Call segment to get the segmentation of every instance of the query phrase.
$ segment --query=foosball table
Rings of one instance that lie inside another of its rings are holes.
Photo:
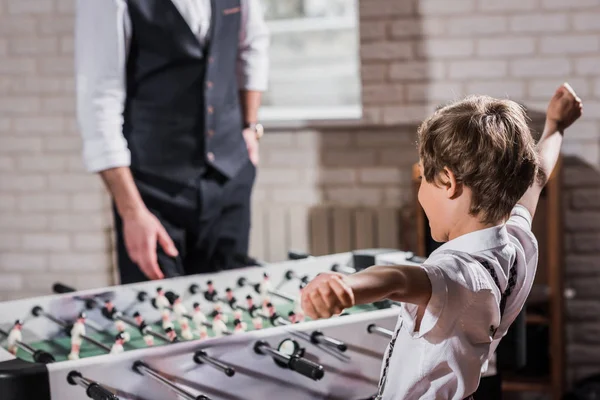
[[[320,273],[332,270],[342,273],[352,273],[374,264],[415,264],[420,261],[412,253],[393,250],[376,249],[317,257],[311,257],[220,272],[81,291],[56,283],[50,296],[0,303],[0,398],[7,400],[65,400],[89,398],[97,400],[131,399],[143,400],[196,399],[250,400],[257,399],[363,399],[375,394],[383,356],[397,320],[397,304],[388,301],[354,307],[333,318],[313,321],[304,316],[299,304],[300,292],[305,284]]]

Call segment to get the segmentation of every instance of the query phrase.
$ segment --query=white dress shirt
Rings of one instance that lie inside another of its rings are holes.
[[[75,31],[75,60],[78,121],[83,141],[83,153],[84,163],[88,171],[96,172],[111,168],[130,165],[131,157],[122,131],[124,106],[126,93],[126,66],[130,41],[132,33],[126,0],[77,0]],[[268,80],[268,60],[269,34],[263,15],[260,0],[241,0],[241,23],[237,72],[240,90],[266,91]],[[211,17],[211,0],[171,0],[197,37],[200,43],[204,44],[210,27]]]
[[[535,275],[538,259],[537,241],[531,231],[531,216],[524,207],[516,205],[507,224],[466,234],[446,243],[432,253],[422,266],[428,275],[432,286],[432,295],[422,318],[419,329],[415,329],[418,306],[402,304],[396,329],[398,334],[389,363],[389,368],[381,400],[462,400],[475,392],[482,374],[485,370],[501,339],[520,312],[531,289]],[[490,274],[472,255],[486,259],[494,269],[503,293],[507,285],[510,268],[516,264],[516,286],[508,298],[502,319],[499,308],[501,293]]]

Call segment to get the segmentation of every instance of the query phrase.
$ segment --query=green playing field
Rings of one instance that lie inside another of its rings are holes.
[[[48,352],[53,355],[57,362],[65,361],[70,351],[70,338],[66,335],[47,340],[31,343],[27,343],[36,350],[43,350]],[[131,340],[124,345],[125,350],[144,348],[148,347],[144,341],[139,331],[133,328],[128,326],[127,330],[130,334]],[[114,329],[108,332],[100,333],[94,331],[88,328],[86,334],[90,337],[100,342],[111,348],[116,332]],[[80,354],[80,358],[83,358],[106,354],[106,351],[84,340],[81,345]],[[375,310],[378,309],[372,305],[362,305],[346,310],[347,313],[352,314]],[[293,309],[293,304],[287,305],[278,305],[277,308],[279,315],[286,319],[289,312]],[[31,355],[21,349],[18,350],[17,357],[28,361],[32,361]],[[247,325],[249,330],[253,329],[251,318],[247,313],[243,313],[243,319]],[[225,313],[228,318],[228,327],[233,331],[233,313]],[[156,332],[163,332],[161,324],[153,324],[152,329]],[[158,346],[167,344],[156,338],[154,340],[154,346]],[[178,324],[175,320],[173,323],[179,337],[182,341]],[[190,323],[195,339],[198,339],[193,322]],[[265,320],[262,327],[266,328],[272,326],[270,322]],[[214,335],[211,329],[208,329],[209,337]]]

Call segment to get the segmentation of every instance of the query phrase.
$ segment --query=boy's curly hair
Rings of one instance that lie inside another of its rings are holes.
[[[446,167],[453,172],[458,182],[469,188],[472,193],[472,202],[470,212],[473,216],[478,216],[483,223],[493,224],[508,217],[512,209],[541,172],[540,163],[535,143],[527,123],[527,117],[524,109],[514,101],[483,96],[471,96],[441,108],[421,124],[418,130],[418,149],[426,181],[439,184],[439,173]]]

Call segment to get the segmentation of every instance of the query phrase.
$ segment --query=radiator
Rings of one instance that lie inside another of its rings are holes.
[[[259,259],[274,262],[286,259],[288,249],[304,251],[317,256],[354,250],[364,248],[404,248],[405,241],[401,236],[402,213],[400,208],[382,207],[357,207],[338,205],[319,205],[311,207],[299,206],[295,207],[277,206],[270,207],[254,206],[252,214],[252,228],[250,242],[250,254]]]

